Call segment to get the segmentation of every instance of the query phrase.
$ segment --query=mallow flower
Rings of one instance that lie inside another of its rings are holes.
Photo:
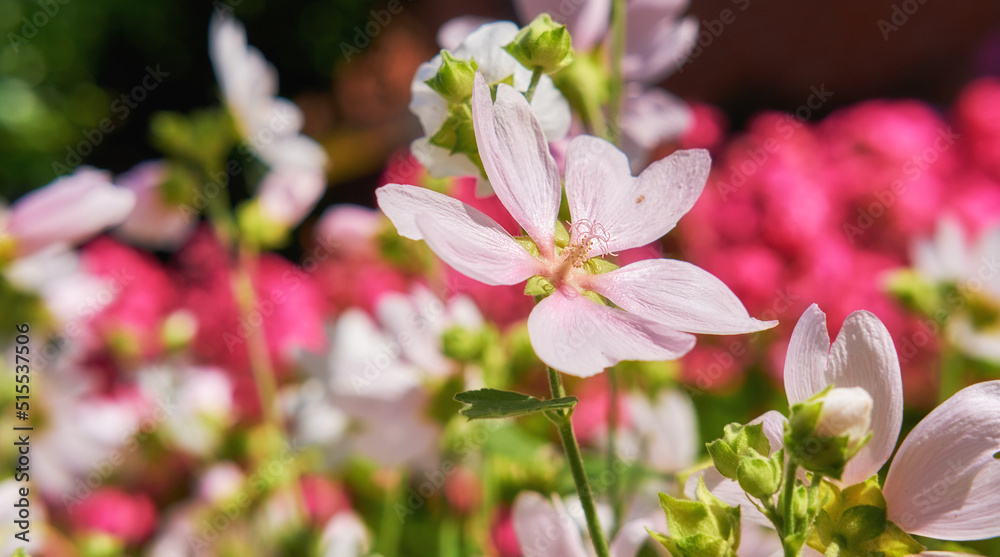
[[[989,538],[1000,535],[1000,524],[996,520],[1000,505],[992,488],[1000,479],[1000,381],[989,381],[967,387],[936,408],[913,429],[897,450],[882,489],[887,519],[908,534],[960,541]],[[896,445],[902,419],[902,390],[898,360],[889,334],[874,315],[861,311],[849,315],[831,349],[824,315],[814,304],[805,312],[793,331],[786,360],[785,387],[791,404],[806,399],[832,385],[863,388],[871,397],[871,440],[848,463],[840,482],[825,478],[843,488],[862,483],[877,475]],[[745,519],[764,525],[768,520],[751,505],[737,485],[711,470],[703,473],[706,483],[716,496],[730,504],[741,504]],[[783,416],[772,410],[755,420],[763,423],[772,453],[782,447]],[[685,492],[693,492],[693,481],[689,480]]]
[[[302,111],[290,100],[278,96],[278,77],[275,69],[256,48],[248,45],[245,28],[232,17],[215,15],[212,20],[209,40],[210,56],[223,98],[241,138],[253,153],[269,167],[270,172],[261,182],[256,202],[265,221],[284,226],[295,226],[313,207],[325,191],[327,155],[321,145],[301,132],[304,121]]]
[[[411,152],[433,177],[464,176],[478,176],[480,193],[489,193],[489,186],[474,156],[441,145],[434,139],[450,117],[451,110],[448,100],[426,83],[438,73],[445,61],[445,52],[419,67],[412,81],[410,109],[418,118],[425,134],[411,144]],[[505,82],[520,90],[526,89],[531,81],[532,71],[522,65],[502,47],[514,41],[519,29],[514,23],[503,21],[483,25],[471,33],[455,48],[446,54],[454,60],[473,61],[480,74],[491,84]],[[562,139],[569,131],[571,116],[569,104],[554,85],[550,77],[542,76],[536,88],[531,104],[547,139],[551,141]]]
[[[569,232],[557,221],[563,185],[540,123],[522,94],[505,83],[498,86],[494,105],[486,78],[476,75],[472,99],[474,131],[483,165],[497,196],[527,235],[515,238],[481,212],[453,198],[413,185],[387,184],[376,191],[379,205],[403,237],[426,241],[433,251],[456,270],[488,285],[510,285],[529,280],[526,293],[543,297],[528,317],[529,333],[535,352],[543,362],[556,369],[577,376],[591,376],[622,360],[660,360],[677,358],[693,348],[695,338],[688,333],[731,334],[758,331],[777,324],[752,319],[734,294],[718,279],[691,264],[667,259],[643,260],[617,269],[600,256],[648,244],[666,234],[699,197],[709,172],[710,158],[705,150],[680,151],[653,164],[637,177],[632,176],[626,156],[609,142],[587,135],[576,137],[567,149],[565,185],[571,219]]]

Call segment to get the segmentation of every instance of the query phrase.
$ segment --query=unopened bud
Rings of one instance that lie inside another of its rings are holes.
[[[446,50],[441,51],[442,64],[437,73],[425,82],[430,88],[442,96],[450,104],[459,104],[470,98],[472,94],[474,79],[478,66],[474,60],[461,60],[454,57]]]
[[[830,391],[823,400],[822,408],[814,430],[817,437],[837,437],[845,435],[850,439],[849,444],[858,442],[864,438],[870,427],[873,399],[867,391],[859,387],[851,388],[836,388]]]
[[[565,26],[554,22],[549,15],[543,13],[537,17],[527,26],[521,29],[512,42],[503,48],[528,69],[540,68],[547,74],[555,73],[571,63],[574,57],[570,34]]]

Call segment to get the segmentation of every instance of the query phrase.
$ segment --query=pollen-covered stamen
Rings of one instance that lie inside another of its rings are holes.
[[[548,278],[557,284],[563,281],[572,269],[582,269],[590,257],[591,252],[595,245],[599,246],[602,252],[607,252],[607,246],[610,238],[603,226],[586,219],[582,219],[573,223],[570,228],[571,238],[569,245],[562,249],[559,255],[560,259]]]

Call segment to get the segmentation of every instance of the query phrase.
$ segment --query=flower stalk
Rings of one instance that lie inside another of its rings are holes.
[[[571,419],[572,411],[561,412],[558,428],[572,473],[576,487],[585,515],[592,543],[598,557],[610,557],[609,545],[600,524],[592,491],[586,473],[579,445],[574,432]],[[550,367],[548,370],[550,387],[553,399],[565,397],[565,392],[559,372]]]

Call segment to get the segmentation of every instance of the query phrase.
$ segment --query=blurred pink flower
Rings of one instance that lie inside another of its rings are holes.
[[[310,521],[316,526],[320,526],[326,523],[336,514],[351,509],[351,500],[342,485],[321,475],[309,474],[299,479]]]
[[[695,266],[673,260],[647,260],[596,276],[581,272],[585,261],[617,250],[645,245],[667,233],[700,195],[710,162],[704,151],[679,152],[651,166],[637,178],[632,176],[626,156],[608,142],[588,135],[573,139],[567,155],[566,186],[572,221],[570,243],[560,251],[555,244],[555,223],[561,199],[561,181],[540,126],[522,94],[501,83],[495,107],[485,80],[477,75],[473,96],[474,125],[482,161],[498,198],[533,241],[537,257],[489,217],[455,199],[415,186],[389,184],[376,191],[380,206],[404,237],[426,241],[445,262],[470,277],[490,285],[514,285],[536,275],[543,277],[556,289],[533,309],[527,323],[535,352],[546,364],[572,375],[590,376],[623,359],[670,360],[690,350],[695,338],[676,330],[721,334],[755,331],[775,325],[751,319],[737,298],[720,282]],[[601,305],[580,294],[581,289],[605,295],[623,309]]]
[[[46,186],[31,192],[16,201],[5,215],[0,218],[0,235],[12,237],[16,242],[17,254],[22,257],[54,244],[72,245],[86,240],[107,228],[118,225],[125,220],[135,205],[135,195],[127,189],[114,186],[109,173],[82,166],[71,175],[59,178]]]
[[[156,508],[148,496],[142,493],[130,493],[115,487],[103,487],[76,505],[69,517],[74,527],[80,532],[101,532],[119,539],[128,545],[134,545],[143,541],[155,530],[157,517]]]
[[[993,77],[986,77],[973,82],[965,87],[958,99],[954,108],[956,123],[963,135],[963,139],[970,145],[969,152],[972,162],[984,170],[995,180],[1000,180],[1000,79]]]
[[[90,324],[107,343],[121,347],[126,346],[133,351],[133,355],[148,358],[158,354],[163,347],[161,324],[166,317],[176,306],[178,299],[177,288],[161,264],[149,254],[123,244],[110,238],[99,238],[82,249],[82,264],[91,275],[105,279],[108,284],[106,291],[115,294],[113,302],[94,316]]]
[[[148,248],[174,250],[181,246],[190,236],[196,228],[198,221],[196,209],[190,207],[186,207],[168,202],[161,187],[167,177],[168,167],[166,162],[155,160],[138,164],[115,180],[120,187],[130,190],[135,194],[136,201],[134,209],[116,231],[119,236],[135,244]]]

